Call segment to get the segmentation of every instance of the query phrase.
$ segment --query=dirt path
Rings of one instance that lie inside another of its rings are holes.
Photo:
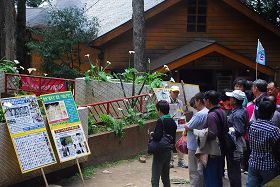
[[[86,186],[89,187],[150,187],[152,157],[148,157],[146,163],[141,163],[137,160],[129,161],[125,161],[115,166],[98,169],[96,170],[96,174],[90,179],[86,180]],[[189,169],[185,169],[176,167],[175,168],[171,168],[170,172],[170,176],[171,180],[174,179],[183,179],[189,181],[188,170]],[[71,187],[81,187],[84,185],[78,180],[70,182],[68,181],[67,183],[63,182],[59,183],[59,185]],[[172,184],[173,187],[185,187],[190,186],[187,184]],[[224,179],[224,187],[229,187],[228,179]],[[243,185],[245,185],[246,177],[244,174],[242,177]],[[109,173],[103,173],[105,169]],[[162,187],[162,184],[159,185]]]

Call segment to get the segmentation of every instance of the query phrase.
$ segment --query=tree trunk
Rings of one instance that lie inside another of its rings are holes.
[[[15,56],[15,11],[13,1],[9,0],[0,0],[0,48],[0,59],[4,57],[5,58],[10,60],[14,60]]]
[[[28,68],[30,67],[30,64],[27,64],[27,59],[26,61],[27,56],[26,47],[26,36],[27,38],[26,31],[26,0],[17,0],[17,8],[16,27],[16,57],[23,67]]]
[[[135,54],[134,55],[134,67],[140,72],[145,72],[147,69],[147,64],[144,60],[145,40],[144,29],[145,25],[144,12],[144,0],[132,0],[133,14],[132,16],[133,20],[133,42]]]

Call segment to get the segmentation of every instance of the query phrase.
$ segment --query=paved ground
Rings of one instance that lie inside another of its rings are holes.
[[[127,161],[122,162],[122,163],[115,166],[107,167],[95,170],[95,174],[92,178],[85,181],[85,186],[92,187],[148,187],[152,185],[150,185],[151,171],[151,164],[152,160],[149,156],[146,163],[141,163],[137,160]],[[188,169],[186,169],[175,167],[176,168],[171,168],[170,172],[171,180],[178,179],[189,180]],[[82,183],[78,180],[73,181],[62,181],[57,184],[70,187],[83,187]],[[172,184],[173,187],[188,187],[188,184]],[[224,187],[230,187],[228,179],[224,179]],[[246,175],[242,175],[243,185],[245,185]],[[162,184],[159,185],[162,187]]]

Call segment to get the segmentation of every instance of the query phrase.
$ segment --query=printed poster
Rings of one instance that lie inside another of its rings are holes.
[[[24,96],[12,98],[6,98],[1,100],[1,104],[6,120],[9,131],[16,153],[22,173],[30,172],[31,171],[57,163],[54,155],[43,119],[41,115],[36,96],[32,95],[28,96]]]
[[[67,92],[63,92],[51,94],[43,95],[41,97],[44,103],[44,106],[49,124],[51,131],[59,157],[60,161],[63,162],[85,156],[90,154],[90,152],[81,123],[75,103],[71,91]]]
[[[169,103],[171,102],[170,97],[170,92],[169,94],[170,90],[167,88],[154,88],[153,90],[156,96],[157,100],[157,101],[164,100],[168,102]]]

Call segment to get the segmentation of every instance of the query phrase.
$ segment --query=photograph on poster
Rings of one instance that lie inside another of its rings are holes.
[[[64,101],[54,101],[56,102],[51,102],[45,103],[45,106],[48,117],[48,120],[50,124],[55,123],[61,122],[69,120],[68,114],[66,109]]]
[[[154,88],[153,90],[155,94],[158,101],[163,100],[164,100],[170,103],[171,102],[170,97],[169,89],[163,88]]]
[[[56,142],[56,145],[61,161],[69,160],[77,157],[84,156],[89,154],[89,149],[85,140],[84,134],[82,132],[80,125],[69,126],[71,127],[54,130],[53,131]]]

